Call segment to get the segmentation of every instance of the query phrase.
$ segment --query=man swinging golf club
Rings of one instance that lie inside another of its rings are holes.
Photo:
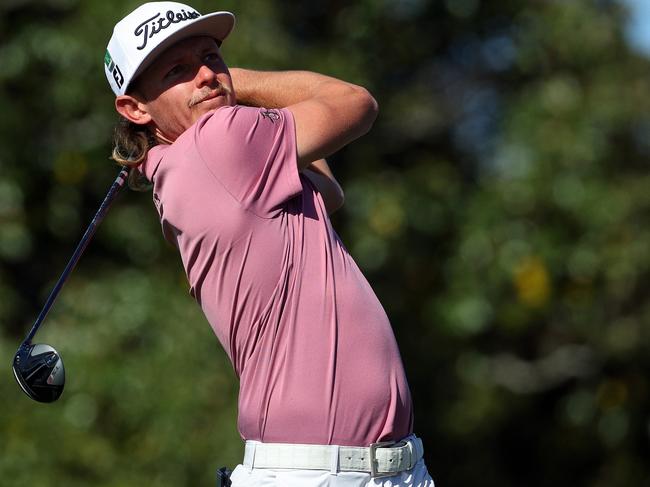
[[[178,247],[191,290],[230,359],[240,380],[238,430],[246,441],[244,461],[232,472],[232,486],[376,486],[389,479],[393,486],[433,486],[423,460],[422,442],[414,435],[411,397],[391,325],[378,299],[331,226],[328,215],[342,204],[343,194],[324,159],[369,130],[377,114],[377,103],[364,88],[312,72],[259,72],[227,68],[219,48],[234,26],[234,16],[228,11],[202,15],[189,6],[173,2],[155,2],[142,5],[116,24],[105,58],[105,73],[116,96],[115,107],[123,119],[116,129],[114,159],[133,168],[153,185],[153,197],[165,238]]]

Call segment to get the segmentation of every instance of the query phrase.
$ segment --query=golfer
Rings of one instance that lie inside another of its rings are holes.
[[[238,429],[245,442],[245,457],[232,473],[232,486],[434,486],[424,463],[422,441],[414,435],[411,396],[392,329],[380,302],[332,227],[328,215],[343,204],[343,193],[324,159],[369,131],[377,115],[377,103],[364,88],[313,72],[258,72],[227,67],[219,48],[234,26],[234,15],[225,11],[202,15],[189,6],[173,2],[155,2],[142,5],[116,24],[105,55],[105,73],[116,96],[115,107],[123,119],[116,130],[114,158],[150,182],[164,237],[178,248],[193,295],[229,357],[240,381]]]

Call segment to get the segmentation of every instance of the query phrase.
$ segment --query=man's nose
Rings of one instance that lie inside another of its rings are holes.
[[[213,85],[217,78],[217,73],[203,63],[199,68],[195,77],[197,87],[209,86]]]

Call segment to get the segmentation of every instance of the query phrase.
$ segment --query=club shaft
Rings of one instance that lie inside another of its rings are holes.
[[[73,270],[104,217],[116,196],[123,187],[128,177],[129,172],[127,168],[123,168],[113,183],[95,215],[82,237],[69,261],[50,294],[45,304],[23,343],[30,343],[39,328],[47,315],[58,295],[70,274]]]

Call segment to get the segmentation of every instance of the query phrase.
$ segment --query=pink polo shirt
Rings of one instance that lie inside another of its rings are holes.
[[[209,322],[231,360],[240,381],[238,427],[242,438],[267,442],[352,445],[365,446],[373,442],[400,439],[412,433],[412,407],[410,393],[392,329],[380,302],[332,227],[320,194],[308,179],[298,172],[294,120],[289,110],[270,110],[240,106],[223,108],[205,115],[170,145],[154,146],[141,169],[153,184],[154,201],[159,214],[165,238],[179,249],[192,294],[203,310]]]

